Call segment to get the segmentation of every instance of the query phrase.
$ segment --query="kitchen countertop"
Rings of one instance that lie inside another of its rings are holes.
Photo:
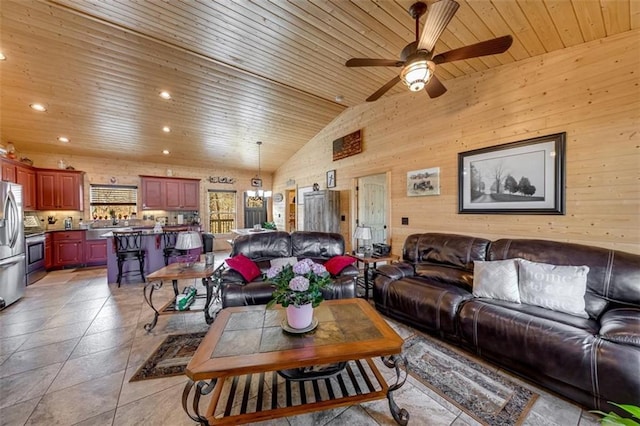
[[[154,226],[145,226],[117,226],[93,228],[84,226],[82,227],[74,227],[70,229],[58,228],[60,229],[49,229],[42,232],[51,233],[60,232],[83,231],[87,231],[86,240],[94,240],[111,238],[113,235],[113,231],[142,231],[143,236],[146,235],[159,235],[162,233],[153,233]],[[183,225],[168,225],[163,227],[163,230],[169,231],[170,230],[189,230],[197,226]]]

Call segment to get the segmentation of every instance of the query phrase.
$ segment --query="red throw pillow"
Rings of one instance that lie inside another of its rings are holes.
[[[355,258],[348,256],[334,256],[324,263],[325,267],[330,274],[334,276],[339,274],[346,266],[353,264],[356,260]]]
[[[234,270],[241,274],[246,281],[250,282],[257,277],[261,275],[261,272],[256,263],[247,257],[240,253],[232,258],[226,259],[226,262],[229,267]]]

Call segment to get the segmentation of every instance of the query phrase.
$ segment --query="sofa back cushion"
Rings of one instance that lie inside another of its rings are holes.
[[[452,234],[432,233],[426,233],[424,234],[414,234],[409,236],[405,242],[403,249],[403,260],[416,264],[424,263],[434,265],[438,265],[463,269],[469,271],[473,271],[473,261],[486,260],[486,255],[490,241],[485,239],[468,236]]]
[[[629,253],[597,247],[568,243],[544,240],[518,239],[501,239],[492,243],[489,249],[488,256],[489,260],[501,260],[511,258],[521,258],[531,261],[559,265],[576,266],[585,265],[589,267],[587,278],[587,290],[585,294],[586,310],[590,317],[595,319],[604,311],[610,301],[626,305],[640,306],[640,256]]]
[[[299,259],[308,258],[321,263],[334,256],[339,256],[344,254],[345,246],[343,235],[336,233],[331,233],[308,231],[298,231],[291,233],[291,241],[292,255]]]
[[[258,232],[246,235],[236,237],[233,241],[233,245],[230,257],[241,254],[256,262],[268,260],[275,258],[282,258],[291,256],[291,242],[289,234],[283,231],[278,231],[274,232]]]

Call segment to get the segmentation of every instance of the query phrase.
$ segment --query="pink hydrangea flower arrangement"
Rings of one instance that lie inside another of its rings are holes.
[[[272,299],[268,304],[268,306],[278,303],[285,307],[292,305],[299,306],[312,303],[313,307],[317,307],[323,300],[322,291],[330,282],[330,275],[324,266],[314,262],[310,259],[303,259],[293,265],[275,266],[270,268],[265,274],[264,279],[274,284],[275,287]]]

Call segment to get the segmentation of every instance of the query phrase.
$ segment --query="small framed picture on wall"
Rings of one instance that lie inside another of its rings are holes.
[[[335,169],[333,170],[327,171],[326,176],[326,187],[328,188],[332,188],[336,187],[336,171]]]

